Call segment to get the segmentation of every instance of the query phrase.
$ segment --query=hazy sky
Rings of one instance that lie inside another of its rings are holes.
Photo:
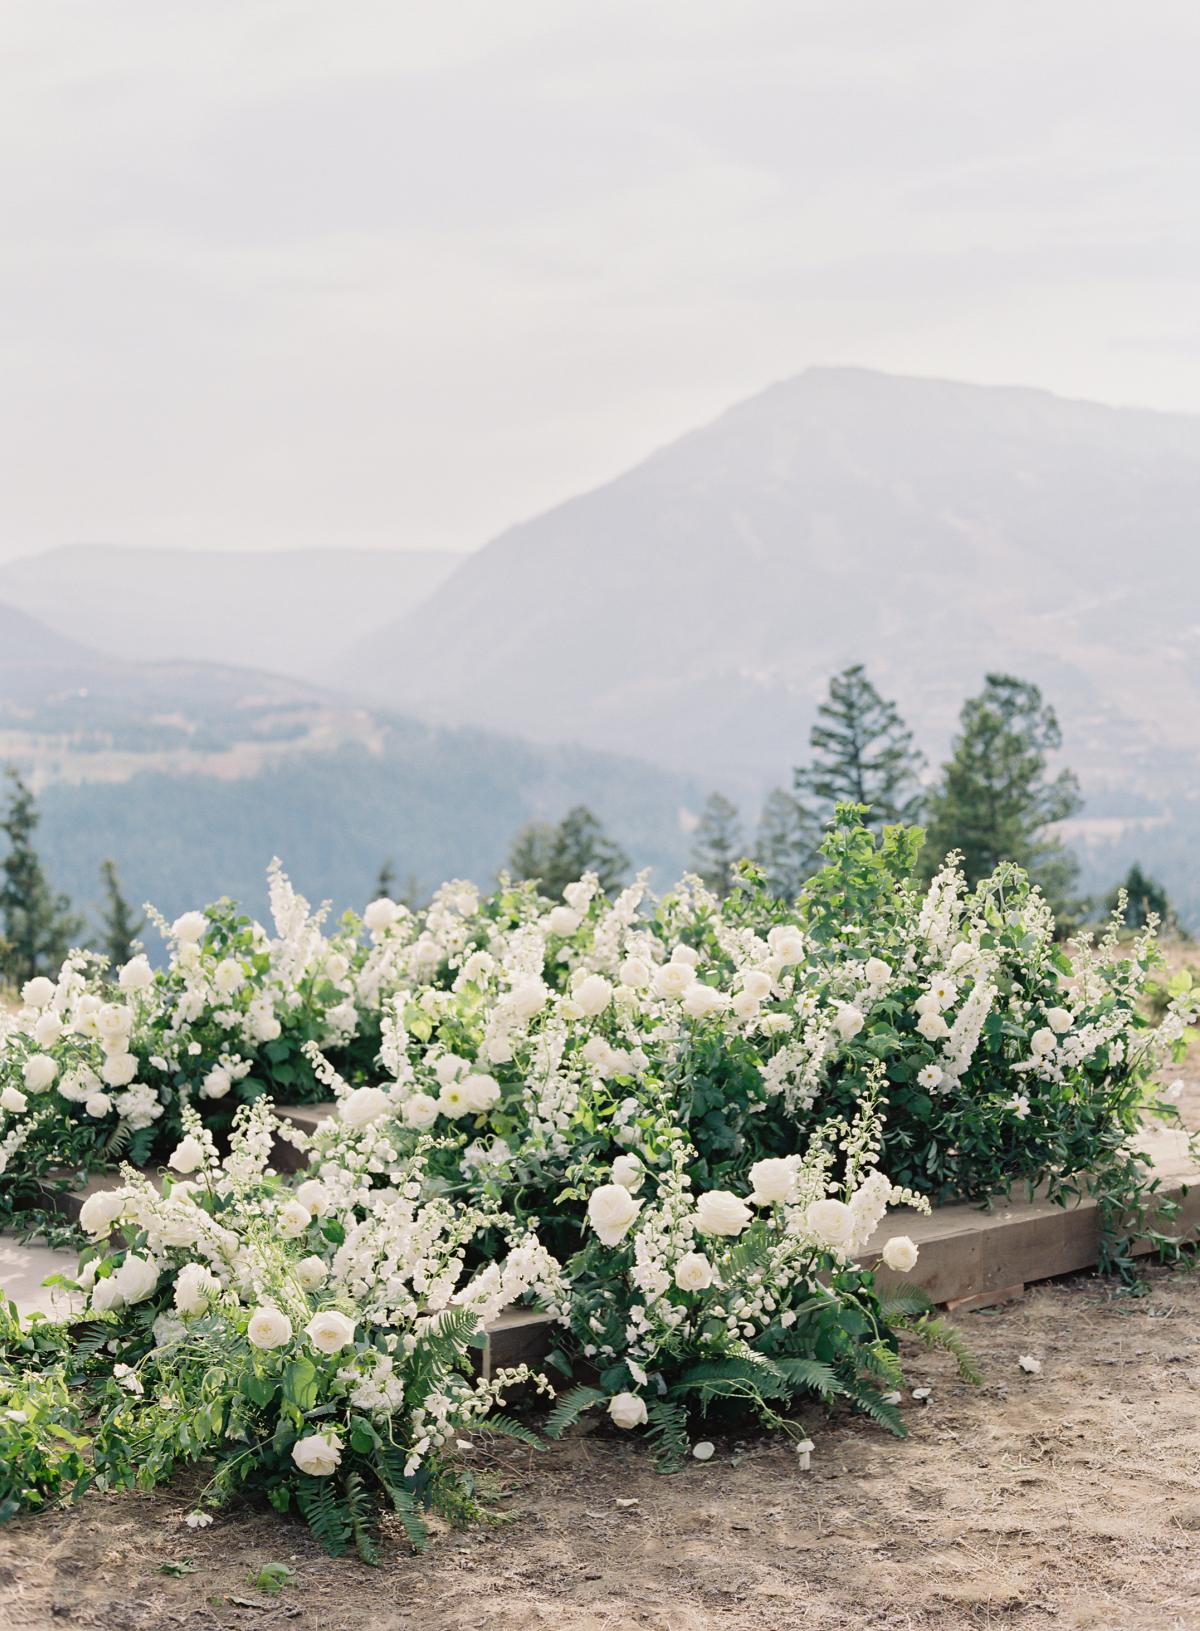
[[[339,544],[475,546],[507,524],[606,477],[740,397],[818,361],[1034,385],[1111,401],[1200,411],[1200,11],[1192,1],[982,0],[729,0],[478,0],[380,0],[0,0],[0,558],[66,541],[231,545]]]

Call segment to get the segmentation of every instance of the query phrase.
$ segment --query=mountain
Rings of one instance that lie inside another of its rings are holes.
[[[627,752],[746,789],[784,778],[803,753],[814,709],[833,670],[861,659],[884,694],[894,696],[932,754],[944,750],[962,699],[994,667],[1039,680],[1061,713],[1072,759],[1100,787],[1142,778],[1176,751],[1194,755],[1200,687],[1200,548],[1200,418],[1104,407],[1031,390],[983,387],[846,369],[814,369],[742,403],[605,486],[506,532],[463,564],[418,610],[398,617],[341,659],[341,678],[422,714]]]
[[[0,601],[29,613],[60,633],[117,658],[158,659],[185,657],[268,670],[316,681],[323,676],[330,650],[352,647],[358,635],[379,625],[381,607],[400,617],[429,595],[459,563],[457,554],[427,550],[303,550],[272,552],[133,549],[98,545],[66,547],[0,564]]]

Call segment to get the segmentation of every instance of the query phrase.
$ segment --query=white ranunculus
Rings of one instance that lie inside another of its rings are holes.
[[[636,956],[625,957],[618,968],[618,977],[622,985],[634,990],[642,989],[650,983],[651,969],[648,961]]]
[[[26,1006],[37,1009],[44,1008],[53,1000],[56,990],[55,982],[44,976],[36,976],[25,983],[22,988],[22,1000]]]
[[[361,1087],[354,1090],[339,1102],[338,1113],[340,1120],[346,1125],[353,1128],[364,1126],[388,1114],[391,1109],[391,1102],[384,1090],[374,1087]]]
[[[766,1000],[771,993],[773,982],[770,975],[762,969],[750,969],[745,971],[742,977],[742,991],[752,1001],[759,1003]]]
[[[220,1291],[220,1282],[205,1265],[193,1262],[185,1265],[176,1277],[173,1298],[175,1308],[180,1314],[194,1316],[204,1312],[212,1299]]]
[[[120,970],[117,983],[121,990],[128,992],[141,992],[150,988],[154,982],[154,974],[148,959],[145,955],[139,954],[126,963]]]
[[[827,1246],[837,1248],[844,1246],[850,1238],[853,1231],[854,1217],[850,1207],[843,1202],[832,1198],[827,1198],[815,1202],[809,1206],[806,1215],[807,1226],[818,1239]]]
[[[301,1183],[295,1191],[295,1199],[308,1210],[311,1217],[323,1216],[329,1205],[329,1195],[326,1186],[318,1179],[308,1179]]]
[[[610,1398],[607,1410],[616,1427],[628,1430],[645,1424],[648,1419],[646,1405],[638,1395],[628,1392],[622,1392]]]
[[[64,1028],[63,1020],[57,1011],[48,1008],[40,1014],[34,1026],[33,1035],[39,1047],[44,1048],[52,1047],[61,1039]]]
[[[108,1054],[101,1068],[102,1079],[108,1086],[117,1088],[126,1086],[133,1082],[137,1074],[137,1061],[135,1056],[126,1052]]]
[[[0,1094],[0,1107],[11,1114],[18,1114],[27,1110],[28,1102],[27,1096],[11,1085],[5,1087]]]
[[[652,988],[655,995],[668,1000],[680,1000],[696,980],[695,970],[691,965],[681,961],[671,961],[658,967],[653,975]]]
[[[363,913],[363,921],[368,931],[374,934],[383,934],[394,925],[400,914],[400,906],[390,898],[385,896],[376,899],[367,905]]]
[[[834,1027],[843,1040],[850,1040],[863,1029],[864,1017],[860,1009],[852,1004],[838,1003],[835,1008]]]
[[[300,1471],[310,1476],[319,1477],[329,1476],[337,1469],[341,1459],[341,1442],[331,1430],[308,1435],[296,1441],[292,1449],[292,1458]]]
[[[245,976],[240,960],[225,957],[217,966],[213,974],[213,981],[217,990],[224,996],[231,996],[244,984]]]
[[[882,1250],[883,1263],[890,1269],[902,1273],[906,1273],[916,1266],[918,1258],[918,1248],[908,1235],[889,1238]]]
[[[439,1113],[439,1102],[426,1093],[417,1092],[404,1102],[401,1112],[405,1125],[418,1130],[424,1130],[432,1126]]]
[[[107,1093],[100,1091],[89,1095],[84,1104],[85,1113],[94,1118],[100,1118],[108,1114],[112,1107],[112,1101]]]
[[[548,933],[565,938],[575,933],[581,922],[580,913],[565,905],[559,905],[551,909],[545,918]]]
[[[941,1013],[935,1010],[930,1010],[921,1014],[916,1027],[919,1033],[929,1041],[936,1041],[945,1038],[949,1033],[949,1026]]]
[[[795,1184],[796,1174],[796,1162],[787,1158],[765,1158],[751,1165],[749,1174],[752,1198],[758,1204],[784,1203],[788,1200]]]
[[[50,1088],[58,1072],[58,1063],[47,1054],[35,1053],[26,1060],[22,1073],[24,1086],[28,1092],[35,1094],[43,1093]]]
[[[1030,1046],[1034,1056],[1044,1057],[1052,1053],[1057,1045],[1057,1040],[1053,1030],[1045,1026],[1034,1032],[1031,1038]]]
[[[645,1170],[638,1156],[626,1153],[614,1158],[611,1169],[612,1181],[632,1193],[640,1189],[645,1179]]]
[[[592,973],[582,980],[573,993],[574,999],[585,1016],[594,1017],[603,1012],[612,1000],[613,988],[609,981],[599,974]]]
[[[1074,1023],[1074,1016],[1071,1011],[1061,1007],[1057,1007],[1049,1009],[1046,1016],[1050,1027],[1054,1032],[1061,1034],[1070,1030]]]
[[[182,1139],[169,1158],[167,1164],[174,1170],[183,1175],[191,1174],[204,1164],[205,1156],[204,1148],[196,1137],[189,1134]]]
[[[798,965],[803,961],[806,953],[804,937],[798,928],[792,925],[777,925],[768,933],[768,943],[773,954],[783,967]]]
[[[868,985],[876,991],[886,985],[892,976],[892,967],[885,961],[877,957],[871,957],[865,962],[864,972]]]
[[[277,1226],[280,1236],[285,1239],[295,1239],[308,1228],[312,1220],[312,1215],[309,1208],[293,1197],[280,1207],[277,1217]]]
[[[736,1236],[741,1233],[751,1221],[752,1213],[743,1201],[731,1192],[722,1190],[712,1190],[702,1194],[696,1206],[695,1220],[697,1231],[706,1235]]]
[[[490,1108],[498,1102],[501,1095],[500,1086],[491,1075],[480,1072],[474,1072],[464,1077],[459,1085],[469,1111],[473,1113],[480,1113]]]
[[[199,911],[190,911],[177,918],[171,928],[172,937],[182,945],[196,945],[204,936],[208,927],[208,920],[205,914]]]
[[[135,1254],[128,1254],[119,1268],[112,1277],[115,1282],[126,1305],[132,1305],[150,1296],[158,1286],[159,1274],[156,1265],[148,1259]]]
[[[337,1310],[327,1309],[315,1313],[305,1328],[306,1333],[313,1347],[323,1354],[330,1355],[337,1352],[353,1343],[356,1329],[354,1322]]]
[[[705,1254],[692,1251],[680,1257],[675,1266],[674,1279],[677,1288],[686,1291],[700,1291],[709,1288],[713,1284],[714,1275],[711,1263]]]
[[[247,1337],[253,1345],[261,1349],[273,1349],[286,1345],[292,1338],[292,1325],[287,1315],[272,1305],[260,1305],[252,1312],[247,1329]]]
[[[312,1255],[298,1261],[295,1272],[301,1286],[307,1291],[316,1291],[328,1278],[328,1267],[319,1257]]]
[[[627,1232],[637,1216],[642,1203],[631,1195],[628,1189],[617,1183],[609,1183],[594,1190],[588,1202],[588,1221],[602,1242],[608,1246],[616,1246]]]

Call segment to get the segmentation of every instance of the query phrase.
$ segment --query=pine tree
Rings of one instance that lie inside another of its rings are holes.
[[[893,702],[883,700],[859,663],[831,678],[828,699],[818,707],[818,719],[810,734],[811,765],[796,769],[794,785],[813,817],[825,825],[838,803],[847,802],[869,806],[868,824],[874,831],[891,824],[916,822],[922,803],[920,777],[924,761]]]
[[[396,885],[397,877],[391,857],[383,861],[380,867],[375,884],[373,899],[395,898],[393,894]]]
[[[761,812],[753,857],[762,870],[772,893],[781,900],[794,901],[804,883],[820,863],[818,848],[821,838],[821,829],[799,800],[784,789],[777,788],[768,793]]]
[[[723,899],[729,892],[732,882],[732,867],[744,854],[739,813],[736,806],[722,794],[715,792],[707,799],[695,832],[690,866],[714,894]]]
[[[111,858],[102,862],[100,871],[105,893],[101,919],[102,949],[113,969],[119,968],[134,956],[134,947],[146,920],[135,914],[122,889],[116,864]]]
[[[1133,863],[1120,886],[1112,890],[1105,900],[1106,911],[1112,913],[1118,906],[1120,888],[1126,892],[1125,922],[1133,929],[1144,929],[1150,916],[1155,915],[1164,927],[1178,931],[1179,927],[1175,912],[1164,887],[1144,872],[1138,863]]]
[[[14,766],[4,772],[10,787],[0,830],[8,840],[8,848],[0,867],[0,932],[4,938],[0,954],[0,978],[17,988],[37,974],[55,972],[83,930],[83,921],[72,913],[68,897],[51,890],[32,842],[39,818],[33,796]]]
[[[972,885],[1005,860],[1019,863],[1040,886],[1057,914],[1072,914],[1079,905],[1070,895],[1078,867],[1074,857],[1048,829],[1077,812],[1083,806],[1075,776],[1066,768],[1051,780],[1047,771],[1047,757],[1061,747],[1061,735],[1054,710],[1044,702],[1039,687],[1009,675],[990,674],[981,693],[963,704],[959,731],[937,786],[930,795],[924,863],[928,871],[936,870],[949,850],[961,850],[967,879]]]
[[[607,835],[597,817],[585,805],[572,808],[558,825],[535,821],[522,828],[514,842],[507,869],[515,879],[538,881],[541,893],[557,900],[567,884],[576,880],[586,871],[596,872],[604,893],[612,894],[622,886],[632,863],[616,842]]]

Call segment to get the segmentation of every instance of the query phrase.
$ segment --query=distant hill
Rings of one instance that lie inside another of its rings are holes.
[[[190,658],[321,679],[331,651],[350,648],[386,616],[402,616],[424,599],[458,566],[459,555],[431,550],[318,549],[271,552],[136,549],[97,545],[66,547],[0,564],[0,600],[40,619],[57,632],[121,659]]]

